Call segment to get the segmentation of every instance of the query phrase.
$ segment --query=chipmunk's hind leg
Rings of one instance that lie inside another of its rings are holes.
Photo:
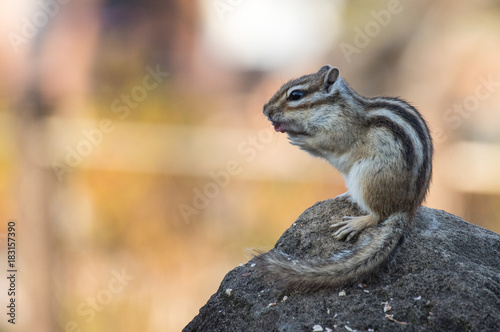
[[[352,217],[350,216],[344,216],[342,221],[334,224],[329,227],[334,228],[338,228],[336,232],[332,235],[338,240],[340,240],[347,236],[346,241],[348,241],[353,237],[364,229],[371,226],[377,225],[380,219],[370,214],[369,215]]]

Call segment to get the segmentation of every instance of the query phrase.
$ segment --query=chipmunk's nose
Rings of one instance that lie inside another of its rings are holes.
[[[269,104],[265,104],[263,108],[263,114],[270,119],[270,118],[274,112],[275,114],[275,108],[271,107]]]

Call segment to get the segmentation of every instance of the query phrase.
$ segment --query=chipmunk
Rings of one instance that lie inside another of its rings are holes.
[[[332,225],[335,239],[348,241],[368,227],[382,223],[381,231],[368,243],[360,243],[352,255],[342,256],[324,261],[295,261],[280,252],[274,250],[256,257],[256,267],[286,288],[311,289],[344,285],[372,272],[386,260],[413,226],[417,210],[425,198],[430,184],[432,169],[433,146],[429,130],[420,113],[412,106],[400,99],[384,97],[367,98],[359,95],[342,79],[337,68],[328,65],[322,67],[318,72],[292,80],[282,86],[263,108],[263,113],[271,122],[277,132],[286,133],[291,143],[315,156],[322,157],[342,173],[349,191],[339,197],[355,203],[367,214],[359,217],[345,216],[342,221]]]

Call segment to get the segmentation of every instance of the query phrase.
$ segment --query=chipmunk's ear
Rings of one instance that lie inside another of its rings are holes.
[[[330,91],[331,86],[336,82],[339,76],[339,69],[328,65],[321,68],[320,71],[325,70],[326,72],[324,78],[324,86],[325,90]]]

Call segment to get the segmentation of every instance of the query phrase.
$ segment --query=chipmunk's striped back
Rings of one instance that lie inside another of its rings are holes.
[[[425,198],[427,193],[432,174],[432,167],[433,145],[428,127],[421,115],[414,107],[401,99],[388,97],[364,98],[358,95],[351,89],[349,89],[353,97],[360,103],[367,113],[367,127],[375,126],[387,129],[400,143],[404,148],[404,161],[409,170],[414,173],[415,177],[410,189],[418,194],[415,201],[418,207]]]
[[[384,227],[371,243],[364,243],[355,254],[347,258],[329,262],[306,262],[294,264],[275,251],[258,257],[260,268],[289,286],[312,287],[336,285],[371,272],[385,260],[412,226],[416,211],[425,198],[431,180],[433,147],[429,130],[420,113],[412,106],[400,99],[384,97],[367,98],[359,95],[340,77],[338,69],[325,65],[317,73],[304,76],[283,85],[264,107],[264,113],[272,123],[276,131],[287,133],[291,143],[312,154],[326,159],[343,174],[349,190],[343,197],[357,203],[368,215],[360,217],[345,217],[348,221],[338,222],[331,226],[339,229],[333,234],[336,239],[347,237],[348,241],[365,228],[384,222]]]

